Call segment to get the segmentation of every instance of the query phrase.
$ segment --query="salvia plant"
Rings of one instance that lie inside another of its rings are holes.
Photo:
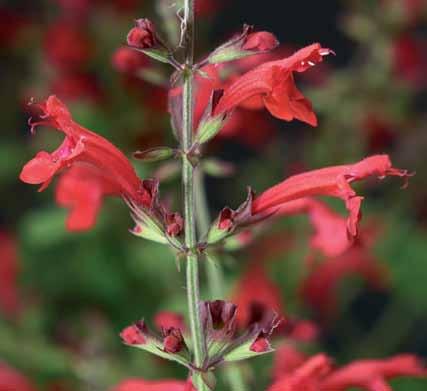
[[[78,124],[64,103],[53,94],[43,102],[31,102],[32,117],[29,122],[33,134],[40,125],[56,129],[65,136],[61,144],[54,152],[41,151],[23,167],[20,178],[23,182],[40,186],[39,191],[46,189],[55,177],[59,177],[56,192],[57,203],[68,208],[67,228],[77,231],[93,227],[105,196],[119,196],[126,204],[135,223],[131,235],[167,246],[175,257],[178,271],[186,274],[187,320],[173,313],[165,313],[155,322],[159,329],[151,330],[142,314],[135,314],[134,322],[119,334],[126,345],[174,362],[188,369],[188,380],[126,381],[117,390],[198,391],[215,390],[218,374],[230,378],[230,387],[237,391],[247,389],[238,362],[273,352],[273,337],[290,331],[306,335],[311,332],[308,324],[296,328],[296,320],[286,318],[265,304],[269,299],[262,299],[248,306],[244,297],[236,297],[235,302],[227,301],[222,270],[222,259],[226,254],[251,242],[264,227],[280,217],[296,214],[307,214],[315,232],[309,245],[328,256],[337,257],[352,246],[362,248],[364,239],[358,232],[363,197],[352,187],[353,183],[372,177],[382,180],[389,176],[401,177],[404,188],[413,173],[394,167],[388,155],[374,155],[346,164],[320,168],[291,176],[261,192],[249,187],[242,192],[240,205],[225,206],[214,220],[210,220],[203,179],[205,172],[225,173],[229,168],[225,163],[205,158],[205,146],[231,123],[242,108],[265,109],[275,118],[285,121],[297,120],[316,127],[318,122],[311,103],[297,87],[295,79],[299,73],[307,72],[336,53],[318,43],[311,44],[286,57],[273,54],[279,43],[274,34],[245,25],[241,31],[200,59],[194,57],[195,35],[195,0],[185,0],[176,7],[176,14],[166,7],[163,12],[167,20],[178,18],[179,30],[168,24],[169,39],[162,37],[156,25],[147,18],[137,19],[127,35],[127,47],[114,59],[119,66],[137,68],[143,55],[169,65],[171,70],[168,99],[171,128],[177,144],[135,151],[134,157],[144,162],[180,162],[182,185],[182,211],[173,211],[166,199],[160,199],[159,179],[140,178],[126,156],[108,140]],[[416,355],[402,355],[380,360],[362,360],[335,370],[331,359],[322,353],[308,357],[287,349],[279,351],[289,367],[276,376],[268,391],[337,391],[359,386],[372,391],[389,391],[388,379],[399,376],[426,376],[426,372]],[[262,292],[263,271],[255,266],[241,281],[254,297]],[[331,210],[318,196],[332,197],[342,201],[349,216],[344,217]],[[201,299],[199,285],[201,270],[206,272],[210,295],[208,302]]]

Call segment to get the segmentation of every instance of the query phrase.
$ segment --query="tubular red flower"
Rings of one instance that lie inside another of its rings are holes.
[[[414,355],[408,354],[401,354],[388,359],[380,360],[360,360],[343,367],[335,371],[326,378],[322,384],[321,391],[344,391],[351,387],[360,387],[369,391],[385,390],[392,390],[386,382],[392,378],[405,376],[416,377],[426,377],[427,373],[426,369],[421,363],[420,359]]]
[[[331,361],[325,354],[317,354],[307,360],[300,366],[291,373],[280,378],[269,387],[266,391],[319,391],[323,380],[326,374],[330,372],[331,368]]]
[[[273,116],[289,121],[295,118],[308,123],[313,126],[317,126],[317,120],[310,103],[296,87],[293,76],[293,72],[302,72],[322,61],[322,57],[334,52],[329,49],[323,48],[317,43],[306,47],[300,50],[290,57],[280,60],[265,63],[248,72],[239,78],[226,89],[222,98],[219,102],[214,113],[219,114],[233,109],[249,99],[258,98],[262,98],[264,104]]]
[[[282,377],[290,374],[296,369],[302,365],[307,359],[306,355],[299,351],[293,344],[289,343],[285,343],[275,350],[274,357],[274,362],[273,375],[274,379],[278,379]]]
[[[299,174],[290,177],[279,184],[267,190],[253,200],[252,211],[253,215],[265,213],[273,208],[281,208],[285,203],[308,196],[318,196],[322,195],[340,198],[345,202],[346,207],[350,213],[347,223],[347,230],[351,236],[357,235],[357,225],[360,218],[360,208],[363,197],[357,196],[356,192],[350,186],[351,183],[371,176],[375,176],[381,179],[387,176],[398,176],[407,179],[410,175],[407,170],[393,168],[390,159],[388,155],[374,155],[353,164],[328,167]]]
[[[129,379],[124,381],[112,389],[111,391],[195,391],[188,380],[187,382],[175,380],[171,380],[149,381],[141,379]]]
[[[20,178],[23,182],[42,185],[39,191],[44,190],[52,180],[54,176],[62,170],[74,166],[88,166],[102,178],[109,183],[109,190],[113,193],[129,198],[138,204],[148,205],[147,192],[143,186],[143,182],[139,179],[130,163],[123,153],[107,140],[74,122],[69,111],[59,99],[52,94],[45,103],[38,105],[43,113],[41,122],[31,123],[32,129],[39,124],[52,126],[65,134],[65,138],[60,147],[51,153],[44,151],[39,152],[36,156],[25,165],[20,174]]]

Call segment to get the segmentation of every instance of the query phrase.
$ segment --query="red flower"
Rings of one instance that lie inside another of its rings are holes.
[[[427,374],[426,370],[416,356],[408,354],[402,354],[388,359],[380,360],[363,360],[357,361],[334,371],[332,371],[330,359],[321,353],[308,359],[302,364],[298,364],[299,358],[297,358],[294,364],[299,366],[295,369],[291,367],[286,369],[285,373],[279,373],[279,377],[267,391],[345,391],[353,387],[357,387],[369,391],[392,391],[386,381],[396,377],[406,376],[425,377]]]
[[[112,389],[111,391],[196,391],[192,386],[188,380],[187,382],[175,380],[148,381],[141,379],[130,379],[124,381]]]
[[[290,374],[296,369],[302,365],[307,359],[306,355],[297,350],[293,345],[289,343],[285,343],[275,351],[274,356],[274,361],[273,378],[277,379]]]
[[[74,70],[83,66],[88,62],[92,54],[92,45],[89,38],[78,25],[62,20],[50,26],[46,32],[44,40],[44,47],[48,61],[54,66],[66,70]]]
[[[345,201],[346,207],[350,213],[347,223],[347,228],[350,235],[355,236],[357,233],[357,224],[360,218],[360,207],[363,198],[357,195],[350,185],[352,182],[364,179],[370,176],[375,176],[381,179],[387,176],[398,176],[406,179],[410,175],[407,170],[402,170],[393,168],[390,160],[387,155],[374,155],[354,164],[335,166],[315,170],[292,176],[279,184],[265,191],[253,201],[252,208],[253,215],[267,213],[274,208],[280,208],[286,203],[303,197],[310,196],[326,195],[340,198]]]
[[[388,359],[378,360],[360,360],[343,367],[335,371],[327,377],[322,384],[321,391],[344,391],[351,387],[360,387],[365,390],[370,391],[387,391],[391,389],[387,383],[387,381],[393,378],[405,376],[418,377],[426,377],[427,371],[416,356],[409,354],[401,354]]]
[[[7,366],[8,365],[0,363],[0,391],[36,391],[36,389],[24,376],[14,369]]]
[[[311,104],[296,87],[293,76],[293,72],[303,72],[312,66],[322,61],[323,57],[333,52],[329,49],[323,48],[317,43],[304,48],[300,50],[290,57],[280,60],[265,63],[248,72],[239,78],[226,89],[215,111],[217,114],[232,110],[233,109],[249,99],[262,99],[263,103],[273,116],[289,121],[296,118],[315,126],[317,125],[317,120],[312,108]]]
[[[20,311],[20,298],[17,283],[17,279],[19,271],[19,265],[16,241],[9,235],[0,231],[0,312],[6,316],[13,317]]]
[[[41,151],[23,167],[20,176],[21,181],[31,184],[42,184],[40,191],[44,190],[50,183],[55,175],[65,169],[72,167],[80,167],[69,173],[59,187],[57,196],[58,202],[73,209],[70,216],[71,224],[76,223],[75,227],[90,226],[90,222],[94,222],[94,215],[99,206],[99,198],[101,194],[116,194],[128,198],[138,205],[149,208],[152,204],[154,195],[146,184],[138,178],[134,169],[122,152],[104,138],[86,129],[74,122],[66,106],[54,96],[50,96],[45,103],[38,105],[43,112],[41,121],[30,124],[33,128],[40,124],[52,126],[65,134],[65,138],[61,146],[51,153]],[[75,186],[72,193],[64,194],[64,189],[68,191],[74,182]],[[78,179],[77,174],[84,175]],[[83,193],[90,189],[88,194]],[[90,200],[91,204],[85,204]]]

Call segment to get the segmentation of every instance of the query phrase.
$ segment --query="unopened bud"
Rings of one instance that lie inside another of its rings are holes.
[[[157,42],[154,25],[149,19],[144,18],[136,20],[136,26],[130,30],[127,36],[127,43],[131,46],[140,49],[150,49],[157,45]]]

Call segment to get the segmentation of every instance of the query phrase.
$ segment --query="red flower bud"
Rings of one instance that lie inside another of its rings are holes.
[[[130,30],[127,36],[127,42],[130,46],[141,49],[149,49],[155,46],[157,42],[154,25],[150,20],[146,19],[138,19],[136,22],[136,27]]]
[[[272,33],[264,31],[252,33],[247,36],[246,41],[242,47],[244,50],[267,51],[271,50],[277,47],[279,43],[276,37]]]
[[[184,221],[180,214],[175,212],[176,213],[172,213],[166,214],[165,218],[166,228],[167,234],[170,236],[175,236],[179,235],[182,231],[184,223]]]
[[[185,342],[181,332],[179,329],[173,327],[169,329],[164,331],[165,336],[163,340],[164,348],[165,351],[169,353],[177,353],[181,351],[185,346]]]
[[[141,321],[125,328],[120,334],[121,337],[124,343],[130,345],[139,345],[144,344],[146,343],[146,339],[144,335],[145,323]]]
[[[250,350],[257,353],[261,353],[269,351],[271,348],[269,341],[264,337],[260,337],[251,345]]]
[[[222,230],[229,230],[233,225],[233,221],[234,211],[229,208],[224,208],[221,212],[220,217],[218,223],[218,228]]]

